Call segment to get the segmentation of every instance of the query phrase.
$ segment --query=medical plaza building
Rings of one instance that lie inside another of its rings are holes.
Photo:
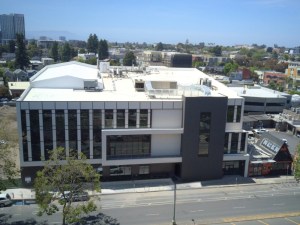
[[[66,156],[83,152],[89,161],[102,175],[102,180],[121,180],[171,177],[175,175],[184,181],[195,181],[220,178],[225,174],[236,174],[247,176],[248,172],[249,156],[247,152],[247,133],[242,128],[244,100],[224,85],[196,69],[186,68],[150,67],[143,68],[123,67],[110,67],[108,62],[100,62],[98,67],[77,62],[69,62],[47,66],[30,79],[30,86],[22,95],[17,103],[17,111],[22,180],[28,183],[33,181],[35,174],[49,157],[49,150],[60,147],[64,147]]]

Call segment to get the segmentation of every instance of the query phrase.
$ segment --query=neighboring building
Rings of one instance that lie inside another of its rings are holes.
[[[28,82],[8,82],[8,86],[11,97],[14,98],[20,97],[23,92],[30,86],[30,83]]]
[[[22,14],[4,14],[0,15],[0,24],[1,36],[0,34],[1,42],[2,44],[6,44],[11,40],[16,40],[16,34],[22,34],[25,38],[25,26],[24,15]]]
[[[96,58],[96,56],[97,58],[96,53],[78,53],[78,57],[84,59],[82,60],[87,60],[92,58]]]
[[[187,68],[191,68],[192,66],[192,56],[191,54],[187,54],[174,52],[162,52],[162,60],[164,65],[170,67]]]
[[[144,51],[143,54],[142,59],[143,57],[143,64],[146,65],[156,65],[156,63],[161,63],[162,61],[162,52],[160,51]]]
[[[272,80],[275,84],[279,84],[283,86],[287,83],[286,82],[287,75],[283,73],[272,71],[265,71],[264,74],[263,78],[263,82],[265,85],[269,85]]]
[[[41,59],[43,66],[45,66],[49,65],[54,64],[54,59],[52,58],[43,58]]]
[[[254,113],[271,114],[282,113],[284,109],[291,108],[291,98],[292,96],[286,93],[273,90],[256,85],[254,86],[248,86],[232,87],[228,87],[237,93],[237,94],[245,99],[244,108],[244,113]]]
[[[49,150],[54,149],[60,146],[65,148],[66,156],[72,153],[84,153],[87,157],[87,161],[102,172],[102,180],[115,180],[159,178],[177,176],[184,181],[195,181],[220,178],[225,174],[235,174],[247,176],[248,172],[249,156],[247,152],[247,132],[242,129],[244,100],[224,85],[196,69],[186,68],[148,67],[141,71],[131,67],[119,67],[124,70],[121,76],[100,67],[108,63],[99,63],[100,69],[94,66],[77,62],[68,62],[45,67],[30,79],[30,86],[22,95],[16,103],[18,123],[21,173],[22,180],[33,181],[36,171],[42,168],[45,163],[41,160],[49,158]]]
[[[20,69],[16,69],[13,73],[14,73],[15,81],[28,81],[28,76],[27,72],[24,72],[26,71]]]
[[[206,64],[206,65],[210,67],[213,66],[217,66],[221,64],[223,64],[223,65],[231,60],[230,59],[229,57],[221,57],[209,56],[205,56],[204,55],[203,60]]]
[[[260,137],[255,145],[250,145],[248,151],[249,149],[249,154],[251,158],[249,166],[249,176],[257,176],[278,175],[284,175],[291,174],[291,167],[293,160],[288,148],[288,145],[285,140],[282,140],[277,138],[268,132],[264,132],[259,135]]]

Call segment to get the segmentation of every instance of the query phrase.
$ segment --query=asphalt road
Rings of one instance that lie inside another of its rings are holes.
[[[176,210],[176,223],[182,225],[193,224],[192,218],[196,224],[211,224],[215,223],[228,224],[248,224],[243,220],[257,220],[264,221],[270,218],[280,215],[288,220],[280,224],[296,224],[289,221],[294,219],[288,216],[300,216],[300,185],[296,183],[286,183],[284,184],[262,185],[239,186],[220,188],[212,188],[181,190],[177,191]],[[95,213],[88,219],[99,222],[93,224],[128,225],[151,225],[170,224],[173,216],[173,211],[174,191],[161,191],[163,192],[139,193],[131,193],[107,195],[101,196],[101,201],[97,201],[99,208],[99,212]],[[13,206],[0,209],[0,224],[60,224],[61,218],[60,214],[49,216],[37,217],[36,215],[38,208],[35,204],[27,206]],[[274,224],[283,218],[273,219],[273,223],[264,223],[267,224]],[[254,224],[263,224],[261,223],[251,223]]]

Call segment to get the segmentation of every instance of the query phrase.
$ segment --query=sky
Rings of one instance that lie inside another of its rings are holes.
[[[159,42],[175,44],[181,42],[198,43],[202,42],[230,46],[242,44],[265,44],[270,47],[276,44],[280,46],[291,47],[300,46],[300,0],[53,0],[49,1],[33,0],[0,0],[0,14],[20,13],[25,15],[25,22],[26,38],[33,38],[37,39],[41,36],[49,36],[57,40],[59,36],[66,36],[67,40],[74,39],[87,40],[90,34],[96,34],[99,39],[105,39],[111,42],[140,42],[155,43]]]

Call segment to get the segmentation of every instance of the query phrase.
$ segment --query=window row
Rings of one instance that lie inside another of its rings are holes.
[[[241,112],[242,108],[240,105],[235,106],[233,105],[229,105],[227,108],[227,122],[235,122],[239,123],[241,120],[242,110]]]
[[[237,133],[231,132],[233,133],[225,133],[224,148],[224,154],[234,154],[247,151],[246,150],[246,133]]]

